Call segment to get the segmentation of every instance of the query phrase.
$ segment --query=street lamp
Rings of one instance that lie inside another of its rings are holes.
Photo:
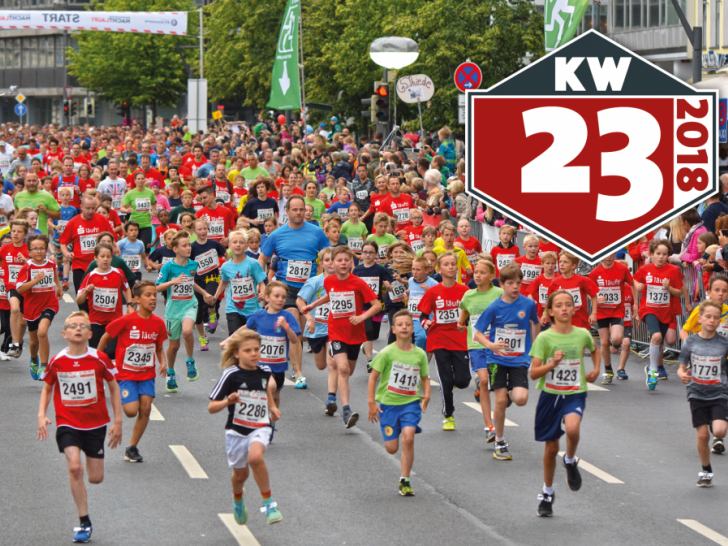
[[[384,68],[392,70],[397,70],[412,64],[416,61],[419,55],[419,49],[418,45],[414,40],[405,37],[391,36],[376,39],[370,46],[370,57],[376,64]]]

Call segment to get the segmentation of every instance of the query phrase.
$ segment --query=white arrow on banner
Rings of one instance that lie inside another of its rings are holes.
[[[287,63],[283,63],[283,73],[281,78],[279,78],[279,83],[281,87],[282,93],[285,95],[290,86],[290,81],[289,77],[287,73]]]

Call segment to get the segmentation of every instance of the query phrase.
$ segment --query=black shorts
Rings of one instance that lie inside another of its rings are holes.
[[[612,317],[614,318],[597,319],[597,329],[611,328],[613,326],[623,326],[624,322],[622,318],[616,318]]]
[[[520,387],[528,389],[528,366],[519,366],[513,367],[494,364],[489,364],[488,368],[490,379],[490,390],[494,391],[501,388],[505,388],[511,390],[516,387]]]
[[[361,345],[355,345],[347,344],[343,342],[339,341],[331,341],[330,346],[329,353],[332,357],[338,354],[346,353],[349,361],[357,361],[361,347]]]
[[[276,391],[281,391],[284,385],[285,379],[285,372],[272,372],[272,375],[276,382]]]
[[[298,295],[302,287],[295,287],[288,285],[288,289],[285,303],[284,304],[283,309],[296,308],[294,309],[298,310],[297,301]]]
[[[23,295],[19,294],[16,289],[12,289],[8,291],[8,300],[12,299],[13,298],[17,298],[19,301],[21,314],[24,310],[24,299]]]
[[[247,316],[237,313],[227,313],[226,317],[228,328],[229,335],[231,335],[241,328],[246,325],[247,321]]]
[[[29,331],[34,332],[38,330],[40,322],[44,319],[48,319],[51,323],[56,315],[56,311],[48,309],[43,310],[38,318],[32,321],[28,320],[27,325]]]
[[[374,341],[379,339],[381,327],[382,322],[373,321],[372,317],[365,320],[365,328],[367,341]]]
[[[728,400],[722,399],[705,400],[689,399],[691,411],[693,428],[697,428],[703,425],[711,425],[714,420],[728,420]]]
[[[79,430],[66,426],[58,426],[56,433],[56,440],[60,452],[63,453],[66,447],[74,446],[79,448],[85,453],[87,458],[104,459],[104,444],[107,427],[105,426],[89,430]]]
[[[328,336],[323,336],[316,338],[308,338],[308,342],[313,354],[317,354],[321,352],[321,350],[325,348],[326,344],[328,341]]]

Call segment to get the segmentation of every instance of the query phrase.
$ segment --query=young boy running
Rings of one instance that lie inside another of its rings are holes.
[[[41,394],[38,418],[38,440],[46,440],[49,436],[47,426],[52,422],[45,416],[52,396],[56,418],[56,439],[60,453],[66,454],[71,490],[80,520],[80,525],[74,529],[73,543],[87,543],[91,538],[92,526],[88,511],[86,487],[83,480],[84,468],[81,459],[81,450],[86,454],[86,467],[89,483],[98,484],[104,480],[104,441],[109,420],[104,384],[106,380],[114,416],[114,422],[110,429],[108,447],[114,449],[120,444],[122,436],[121,405],[118,385],[115,379],[117,370],[107,356],[86,346],[91,335],[90,324],[85,312],[74,312],[66,319],[62,335],[68,342],[68,348],[64,349],[51,360],[42,379],[46,383]]]
[[[137,446],[149,422],[153,400],[155,396],[155,358],[159,366],[158,370],[159,376],[166,377],[167,367],[163,344],[167,337],[164,320],[153,314],[157,303],[157,292],[153,282],[143,281],[133,286],[133,301],[139,309],[124,315],[109,323],[98,345],[100,353],[114,340],[116,348],[114,356],[118,371],[117,379],[121,392],[122,407],[127,417],[136,419],[129,444],[125,451],[125,460],[131,462],[144,462]]]
[[[529,234],[524,239],[523,246],[526,254],[515,259],[515,263],[519,264],[524,276],[523,282],[521,286],[521,295],[528,296],[529,286],[542,274],[543,268],[542,261],[538,254],[539,243],[538,239],[535,235]]]
[[[628,375],[625,370],[627,361],[629,357],[631,350],[633,331],[633,321],[636,327],[638,323],[638,317],[633,310],[635,300],[632,294],[633,285],[625,285],[624,290],[625,297],[624,302],[625,311],[624,324],[624,331],[621,345],[612,344],[611,351],[612,354],[619,354],[619,367],[616,373],[619,380],[628,380]]]
[[[567,443],[563,463],[567,473],[567,482],[570,489],[577,492],[583,483],[578,468],[578,461],[575,456],[580,434],[580,426],[586,406],[587,384],[595,382],[600,370],[600,359],[589,330],[573,326],[571,322],[575,312],[573,296],[565,290],[558,290],[549,297],[546,309],[553,323],[551,328],[537,337],[531,350],[530,378],[538,381],[537,388],[542,391],[537,405],[535,423],[535,440],[545,442],[543,461],[544,465],[544,483],[542,493],[537,497],[541,501],[536,514],[541,517],[550,517],[555,496],[553,483],[560,439],[564,432],[561,427],[562,421],[566,427]],[[587,374],[584,367],[584,349],[590,350],[594,366]]]
[[[363,222],[359,220],[361,212],[360,208],[354,201],[348,204],[348,218],[341,227],[340,233],[347,237],[347,243],[350,248],[359,259],[363,246],[363,242],[367,239],[368,231]]]
[[[180,345],[180,337],[184,338],[186,354],[187,380],[192,381],[198,379],[199,375],[193,356],[193,330],[197,313],[197,301],[193,294],[200,293],[209,305],[213,305],[215,300],[204,289],[194,282],[199,267],[198,263],[189,259],[191,252],[189,236],[186,232],[179,232],[171,241],[172,249],[176,254],[175,259],[163,266],[156,282],[156,292],[167,292],[167,302],[165,308],[165,320],[169,342],[167,350],[167,373],[166,388],[168,392],[178,392],[178,387],[174,368],[176,356]]]
[[[387,214],[380,212],[375,214],[374,219],[374,226],[375,232],[368,237],[366,241],[373,241],[377,243],[378,247],[378,254],[376,262],[380,264],[384,263],[386,260],[386,255],[388,246],[398,241],[396,237],[388,232],[388,228],[390,224],[390,218]]]
[[[559,255],[559,267],[560,275],[556,276],[549,286],[548,295],[557,290],[565,290],[571,294],[574,299],[575,311],[572,323],[576,326],[587,329],[597,324],[598,304],[597,296],[599,292],[599,288],[596,283],[588,278],[574,273],[580,262],[579,258],[565,251],[561,251]],[[547,314],[541,317],[541,325],[548,324],[549,318]],[[592,305],[590,315],[586,302],[587,298],[591,298]]]
[[[519,294],[523,275],[517,264],[509,265],[500,269],[500,285],[504,292],[502,296],[489,305],[481,315],[475,326],[474,340],[487,348],[488,369],[491,388],[495,393],[494,422],[496,430],[496,441],[494,457],[499,460],[512,460],[504,436],[504,430],[506,407],[512,402],[519,406],[526,405],[528,398],[528,376],[527,369],[530,364],[529,353],[532,342],[536,335],[539,321],[534,301]],[[487,331],[491,332],[487,338],[483,333]]]
[[[58,197],[60,201],[60,219],[53,219],[52,224],[53,236],[52,241],[58,265],[63,270],[58,272],[61,276],[64,290],[69,290],[68,284],[71,264],[67,261],[63,259],[63,255],[60,246],[60,238],[64,230],[67,223],[78,214],[78,209],[70,204],[71,199],[74,194],[72,189],[68,187],[61,187],[58,191]]]
[[[214,239],[208,237],[209,222],[205,219],[201,218],[195,221],[194,228],[198,239],[193,243],[190,258],[199,264],[194,282],[204,289],[203,293],[214,294],[218,291],[220,280],[220,259],[225,256],[225,250],[221,243]],[[200,293],[195,295],[197,302],[197,313],[195,324],[199,335],[200,351],[208,351],[208,341],[204,332],[203,324],[207,322],[211,335],[216,331],[218,322],[219,300],[215,298],[214,303],[208,306]]]
[[[25,241],[29,228],[28,222],[22,220],[12,220],[10,226],[11,242],[4,245],[0,250],[0,257],[4,283],[8,296],[11,308],[11,327],[13,342],[8,350],[7,355],[13,358],[19,358],[22,353],[22,344],[27,324],[23,316],[23,296],[19,294],[16,288],[19,272],[29,258],[29,252]],[[31,377],[35,380],[39,379],[37,364],[31,359],[30,368]]]
[[[272,433],[271,422],[279,419],[281,414],[274,401],[275,382],[268,366],[260,364],[261,348],[261,336],[250,330],[243,330],[233,335],[223,354],[220,367],[225,371],[210,395],[209,413],[216,413],[228,408],[225,439],[228,464],[233,470],[232,479],[234,518],[239,525],[246,525],[248,516],[243,497],[244,491],[243,487],[251,469],[262,496],[267,522],[271,524],[281,521],[283,517],[272,497],[268,471],[263,457]]]
[[[542,272],[529,286],[527,296],[537,303],[537,311],[540,318],[544,315],[545,307],[548,297],[548,290],[551,283],[556,276],[556,266],[558,259],[557,255],[553,252],[546,252],[541,256]]]
[[[499,230],[500,243],[491,249],[490,254],[493,258],[494,264],[496,267],[496,275],[499,275],[499,270],[512,262],[520,256],[520,251],[517,245],[511,243],[516,234],[516,230],[513,226],[507,225],[502,225]]]
[[[697,447],[702,466],[697,484],[698,487],[712,487],[713,472],[710,460],[710,427],[716,438],[721,440],[725,437],[728,427],[728,379],[726,373],[726,355],[728,351],[728,339],[716,333],[721,320],[723,304],[710,300],[700,303],[698,321],[702,329],[698,333],[690,336],[683,342],[679,359],[680,365],[678,376],[687,386],[687,397],[690,404],[693,426],[697,432]]]
[[[411,269],[412,277],[408,279],[407,302],[407,309],[413,317],[414,337],[414,344],[424,351],[427,351],[427,333],[422,326],[418,309],[419,304],[427,290],[439,283],[427,275],[430,264],[427,258],[421,256],[413,259]]]
[[[410,475],[414,458],[414,436],[423,430],[418,426],[423,413],[427,408],[430,398],[430,388],[428,360],[425,352],[415,346],[411,343],[414,328],[412,315],[406,310],[401,310],[394,314],[392,326],[397,340],[383,349],[372,362],[372,371],[368,385],[368,417],[371,422],[380,422],[385,447],[388,453],[394,455],[398,452],[400,435],[402,443],[401,474],[399,485],[399,491],[401,496],[414,496],[414,492],[410,484]],[[421,381],[423,396],[419,395]],[[381,377],[377,388],[377,380]]]
[[[134,221],[128,221],[124,226],[126,237],[118,242],[118,246],[121,253],[122,258],[131,271],[135,273],[137,280],[141,281],[142,277],[141,268],[143,263],[146,268],[148,265],[148,260],[144,244],[141,240],[138,239],[140,229],[138,223]]]

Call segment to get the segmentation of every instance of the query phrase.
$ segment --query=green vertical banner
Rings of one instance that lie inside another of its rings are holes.
[[[299,73],[298,62],[298,36],[300,9],[300,0],[288,0],[284,14],[282,26],[280,31],[272,73],[270,98],[267,107],[279,110],[293,110],[301,108]]]
[[[572,39],[583,16],[589,4],[589,0],[546,0],[544,7],[545,37],[545,51],[551,51],[567,43]]]

